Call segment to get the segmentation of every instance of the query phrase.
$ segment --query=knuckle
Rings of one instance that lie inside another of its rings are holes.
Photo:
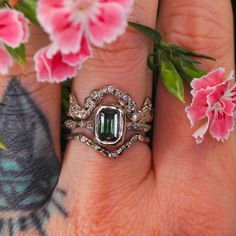
[[[110,45],[106,46],[105,48],[101,49],[96,48],[94,52],[94,58],[87,62],[89,69],[93,68],[98,69],[102,71],[110,70],[114,70],[114,66],[118,72],[128,72],[132,66],[142,65],[144,58],[146,62],[146,58],[145,55],[147,55],[149,46],[144,36],[137,32],[134,32],[132,29],[128,28],[125,34],[118,38],[118,40]]]
[[[213,55],[217,58],[221,58],[229,50],[229,46],[232,47],[229,43],[233,37],[233,31],[229,22],[230,17],[225,15],[225,9],[221,9],[228,4],[217,3],[213,4],[209,4],[209,1],[204,2],[202,1],[197,2],[195,1],[188,1],[184,5],[179,2],[173,5],[172,6],[169,11],[164,17],[163,23],[161,23],[160,28],[164,35],[167,40],[175,43],[180,44],[189,49],[199,51]]]

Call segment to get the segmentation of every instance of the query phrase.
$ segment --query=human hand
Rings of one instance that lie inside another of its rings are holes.
[[[147,144],[137,143],[126,151],[120,159],[110,160],[102,157],[86,145],[76,141],[69,141],[62,163],[61,176],[57,159],[60,155],[59,140],[60,94],[58,85],[38,84],[32,80],[34,76],[32,63],[30,61],[24,71],[16,66],[1,82],[3,100],[8,106],[0,108],[0,131],[4,138],[9,152],[0,151],[0,232],[4,235],[47,235],[51,236],[98,235],[114,235],[157,236],[212,235],[235,236],[236,202],[235,146],[236,136],[234,132],[226,143],[219,143],[209,137],[200,145],[196,145],[191,137],[192,133],[184,111],[186,104],[182,104],[166,92],[160,83],[157,88],[153,147],[151,152]],[[155,27],[157,21],[158,28],[167,42],[172,42],[197,52],[213,56],[217,59],[216,63],[204,61],[203,65],[207,71],[223,65],[229,71],[234,69],[234,52],[232,10],[230,1],[162,0],[160,7],[160,15],[156,17],[158,0],[147,1],[137,1],[131,17],[132,21]],[[94,58],[88,60],[73,83],[72,90],[81,104],[92,89],[102,87],[107,84],[113,84],[130,94],[140,107],[145,97],[151,94],[152,76],[146,65],[146,59],[151,49],[151,44],[141,33],[129,28],[126,33],[115,42],[104,49],[94,49]],[[29,59],[40,45],[47,44],[46,36],[37,29],[33,28],[31,43],[27,50]],[[190,102],[189,90],[185,99]],[[59,180],[54,191],[53,191],[58,176]]]

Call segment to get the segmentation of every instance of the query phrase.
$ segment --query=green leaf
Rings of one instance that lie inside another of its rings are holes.
[[[35,11],[36,11],[37,5],[37,1],[35,0],[21,0],[20,3],[23,2],[29,6]]]
[[[148,57],[147,63],[149,68],[153,71],[154,71],[158,70],[159,66],[159,60],[160,62],[159,55],[160,54],[154,53],[152,55],[151,53]]]
[[[2,107],[7,105],[3,104],[5,103],[0,103],[0,107],[1,105]]]
[[[32,23],[38,26],[40,25],[36,17],[36,12],[37,4],[35,0],[22,0],[17,4],[16,8],[17,10],[22,12]]]
[[[203,70],[199,67],[187,57],[183,56],[179,56],[181,57],[173,57],[171,60],[174,64],[177,70],[183,79],[189,82],[189,83],[195,78],[199,78],[206,74],[204,70]]]
[[[131,22],[129,22],[129,25],[137,30],[141,31],[143,33],[152,40],[155,44],[159,45],[162,39],[161,35],[160,34],[160,33],[155,30],[151,28],[137,23]]]
[[[165,87],[170,93],[176,97],[181,101],[184,102],[184,86],[183,81],[176,69],[173,63],[164,55],[161,56],[160,65],[160,71],[163,83]]]
[[[26,45],[22,44],[17,48],[12,48],[6,45],[5,46],[8,51],[12,57],[16,59],[20,65],[25,65],[26,63],[25,47],[25,46]]]
[[[6,0],[0,0],[0,8],[4,8],[9,7],[8,1]]]
[[[201,63],[202,65],[202,63],[196,60],[194,60],[190,57],[184,55],[178,54],[176,54],[175,57],[181,57],[181,60],[183,60],[187,62],[200,65]]]
[[[176,52],[189,56],[200,58],[211,60],[215,61],[216,60],[212,57],[206,55],[200,54],[194,52],[183,48],[177,45],[173,44],[167,44],[162,42],[162,45],[160,46],[164,45],[162,46],[166,47],[174,52]]]
[[[0,137],[0,149],[5,150],[3,151],[7,151],[7,147],[5,145],[2,137]]]
[[[68,111],[69,107],[69,98],[70,94],[71,82],[69,81],[67,81],[63,83],[61,87],[62,100],[61,101],[62,106],[62,110],[65,114]]]

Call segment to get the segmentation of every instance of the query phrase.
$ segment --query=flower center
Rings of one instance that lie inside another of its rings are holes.
[[[225,105],[222,101],[218,101],[215,105],[215,109],[218,111],[223,111],[225,107]]]
[[[95,19],[95,18],[98,13],[98,9],[97,4],[98,6],[98,0],[66,0],[65,4],[68,9],[70,13],[70,18],[74,24],[86,24],[91,18],[91,20]]]
[[[83,1],[74,0],[74,5],[76,10],[80,13],[81,11],[85,11],[90,9],[94,3],[96,1],[94,0],[81,0]]]
[[[224,102],[219,100],[220,101],[216,102],[214,106],[212,112],[213,110],[213,116],[216,117],[221,120],[221,119],[225,119],[225,114],[226,116],[225,111],[225,106]]]

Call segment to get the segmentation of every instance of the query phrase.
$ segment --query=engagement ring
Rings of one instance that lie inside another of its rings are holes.
[[[145,100],[141,110],[137,111],[136,104],[127,93],[123,92],[113,85],[109,85],[99,90],[93,90],[84,102],[84,107],[80,106],[75,96],[71,95],[70,100],[68,115],[71,118],[65,122],[66,127],[72,130],[72,131],[68,138],[71,139],[78,140],[88,145],[97,151],[108,157],[116,158],[120,155],[136,141],[146,142],[149,140],[145,137],[145,133],[151,129],[151,125],[149,124],[152,120],[153,116],[151,99],[148,96]],[[111,104],[103,103],[103,99],[110,95],[116,99],[116,103]],[[90,130],[93,138],[88,137],[81,132],[81,127]]]

